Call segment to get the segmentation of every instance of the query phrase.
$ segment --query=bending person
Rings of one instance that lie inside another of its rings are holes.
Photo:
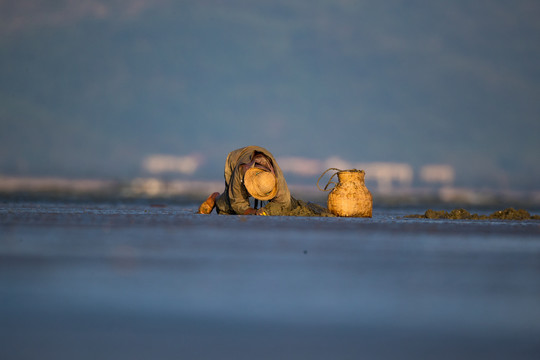
[[[257,146],[248,146],[230,152],[227,157],[224,170],[225,184],[225,189],[222,194],[215,192],[199,207],[199,214],[210,214],[215,207],[218,214],[261,215],[271,215],[266,207],[278,208],[285,212],[291,209],[292,198],[283,174],[274,157],[268,150]],[[255,199],[254,204],[258,201],[269,201],[266,205],[257,210],[250,205],[250,198]]]

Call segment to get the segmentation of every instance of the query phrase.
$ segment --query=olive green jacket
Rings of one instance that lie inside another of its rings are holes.
[[[267,150],[258,146],[249,146],[232,151],[229,153],[226,160],[224,172],[225,182],[225,190],[216,202],[218,213],[225,214],[242,214],[251,207],[249,201],[250,196],[243,183],[245,170],[242,165],[251,163],[256,152],[262,153],[271,160],[271,164],[277,183],[277,193],[275,197],[269,201],[269,203],[278,204],[285,208],[290,208],[291,204],[291,195],[282,172],[277,162],[271,153]]]

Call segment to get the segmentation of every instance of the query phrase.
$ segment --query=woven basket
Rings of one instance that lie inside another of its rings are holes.
[[[356,169],[348,170],[341,170],[334,168],[330,168],[323,173],[319,178],[317,182],[317,187],[322,191],[330,191],[328,197],[327,206],[330,212],[338,216],[349,217],[372,217],[372,205],[373,207],[372,195],[365,185],[364,179],[365,175],[365,171]],[[326,186],[322,190],[319,186],[320,179],[330,170],[338,171],[330,177]],[[333,182],[332,179],[337,173],[338,179],[338,183]],[[331,189],[327,189],[330,184],[336,185]]]

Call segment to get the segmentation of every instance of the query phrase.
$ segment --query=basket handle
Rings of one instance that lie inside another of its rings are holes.
[[[335,168],[329,168],[321,174],[317,181],[317,186],[320,191],[329,191],[333,189],[328,189],[328,186],[331,184],[337,185],[337,183],[330,180],[332,180],[332,179],[337,173],[338,172],[342,171],[342,170]],[[319,185],[319,182],[324,175],[331,170],[336,170],[337,172],[333,174],[328,181],[328,182],[324,188],[325,189],[321,189]]]

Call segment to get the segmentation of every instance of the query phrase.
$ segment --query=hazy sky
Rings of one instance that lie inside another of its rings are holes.
[[[140,175],[143,158],[152,154],[184,155],[198,154],[206,163],[193,177],[220,178],[226,153],[243,145],[260,144],[279,156],[297,156],[324,159],[335,156],[354,162],[388,161],[410,163],[415,169],[425,164],[438,163],[454,165],[458,183],[536,189],[540,181],[540,3],[536,1],[365,1],[337,0],[253,1],[81,0],[51,1],[0,1],[0,175],[50,175],[121,178]]]

